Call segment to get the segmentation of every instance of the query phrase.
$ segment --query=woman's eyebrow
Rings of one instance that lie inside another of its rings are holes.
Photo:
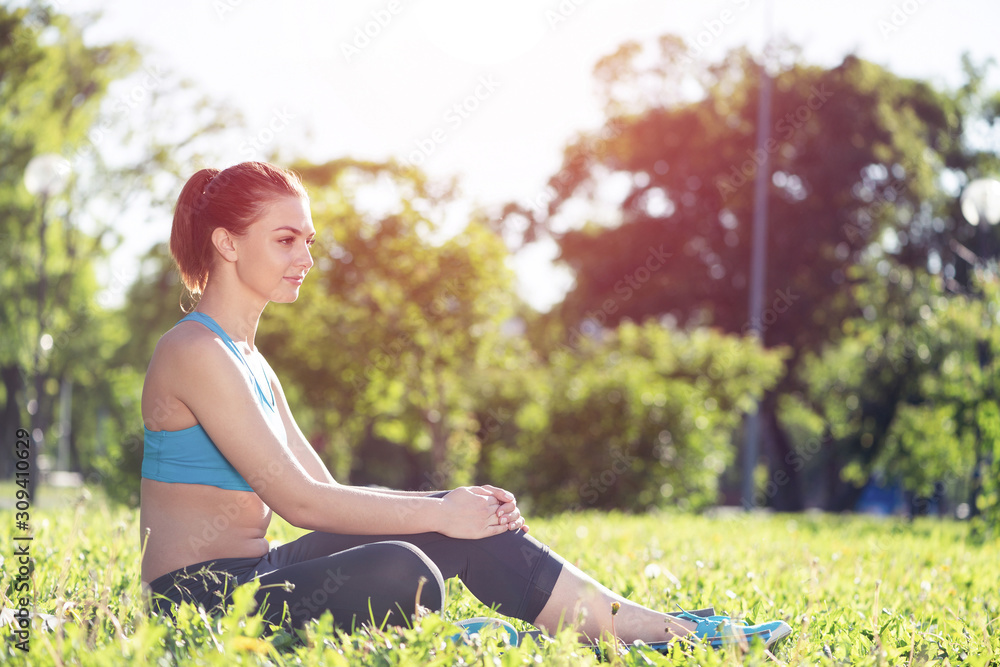
[[[286,230],[298,235],[306,233],[301,229],[286,225],[276,228],[272,230],[274,232]],[[309,233],[311,234],[315,234],[315,230]]]

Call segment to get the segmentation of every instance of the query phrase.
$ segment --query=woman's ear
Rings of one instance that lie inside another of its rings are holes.
[[[234,241],[233,236],[229,231],[221,227],[217,227],[212,231],[211,238],[212,243],[217,251],[225,261],[235,262],[237,258],[237,253]]]

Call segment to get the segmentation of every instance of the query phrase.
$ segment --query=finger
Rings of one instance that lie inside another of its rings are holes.
[[[507,525],[501,524],[495,524],[493,525],[487,526],[486,531],[489,536],[498,535],[507,532],[509,529]]]
[[[514,501],[514,495],[511,493],[501,488],[486,484],[481,487],[499,499],[505,501]]]
[[[500,502],[506,500],[506,498],[498,498],[496,493],[486,486],[473,486],[468,489],[475,495]]]
[[[498,515],[503,514],[511,514],[518,511],[517,504],[510,502],[498,505],[497,510]]]
[[[528,526],[526,521],[523,516],[518,515],[517,517],[513,519],[507,524],[510,531],[511,530],[524,530],[526,533],[528,530]]]
[[[517,511],[517,503],[513,501],[506,503],[498,500],[497,502],[500,503],[500,507],[504,512],[508,513]]]

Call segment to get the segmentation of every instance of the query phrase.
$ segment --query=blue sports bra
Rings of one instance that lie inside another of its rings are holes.
[[[178,431],[151,431],[144,426],[144,451],[141,472],[143,478],[165,482],[209,485],[230,490],[252,491],[254,490],[222,454],[200,424]],[[216,333],[242,363],[254,384],[266,418],[280,435],[285,433],[273,394],[262,365],[259,378],[250,366],[246,358],[226,332],[209,316],[199,312],[192,312],[177,322],[197,321]]]

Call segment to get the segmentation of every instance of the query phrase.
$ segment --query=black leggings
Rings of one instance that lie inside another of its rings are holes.
[[[235,587],[255,579],[261,584],[255,599],[264,609],[264,619],[273,624],[297,627],[329,610],[337,627],[349,630],[363,623],[404,625],[416,611],[417,604],[434,611],[443,609],[445,597],[444,579],[458,576],[479,600],[503,614],[533,623],[549,598],[564,561],[545,546],[522,531],[512,531],[479,540],[454,539],[438,533],[372,536],[331,534],[317,531],[275,548],[260,558],[224,558],[192,565],[159,577],[150,584],[153,610],[171,616],[173,605],[186,600],[216,613],[224,611]]]

